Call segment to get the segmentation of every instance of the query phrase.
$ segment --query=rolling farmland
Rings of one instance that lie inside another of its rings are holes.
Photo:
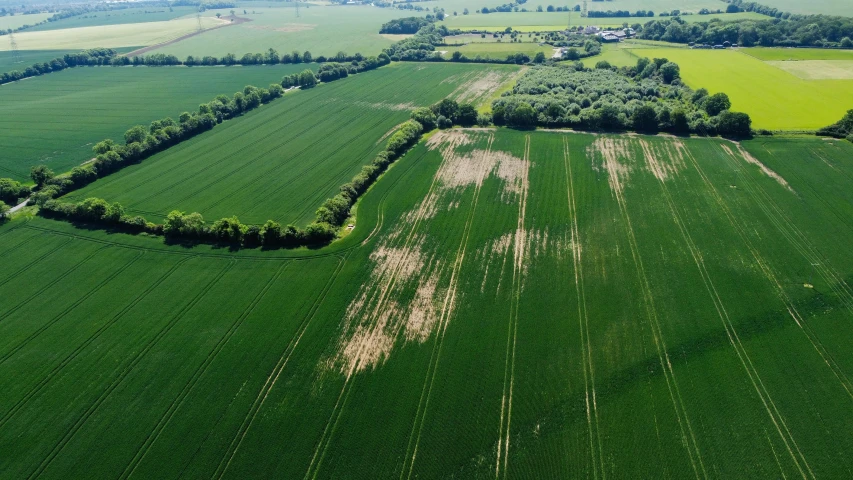
[[[107,138],[121,139],[124,132],[135,124],[146,124],[169,115],[175,119],[185,110],[195,111],[200,103],[212,100],[216,95],[238,91],[248,84],[264,87],[279,81],[283,75],[297,72],[310,67],[303,65],[279,65],[262,67],[124,68],[77,68],[0,86],[0,142],[4,147],[0,162],[0,175],[22,180],[28,178],[31,165],[45,164],[57,172],[65,171],[93,157],[92,144]]]
[[[450,29],[472,29],[492,31],[503,31],[507,26],[523,32],[540,30],[544,31],[553,30],[564,30],[569,23],[569,17],[568,12],[517,12],[507,13],[499,12],[486,14],[471,14],[463,16],[447,17],[443,23]],[[592,25],[621,27],[623,23],[633,24],[638,23],[642,24],[655,18],[647,17],[641,18],[635,17],[583,18],[577,13],[572,13],[571,25],[576,26]],[[724,21],[759,19],[769,18],[759,14],[747,12],[732,14],[692,15],[681,17],[687,22],[706,22],[714,18]],[[601,10],[614,10],[620,7],[613,2],[607,2],[607,7]],[[646,5],[628,10],[648,9]],[[720,8],[720,4],[713,0],[714,8]],[[590,10],[593,10],[594,3],[590,3]]]
[[[815,130],[832,123],[842,116],[852,106],[837,99],[853,97],[853,79],[804,79],[766,62],[735,50],[693,50],[681,48],[643,48],[638,54],[651,58],[666,58],[678,64],[681,69],[681,76],[685,83],[693,88],[707,88],[711,93],[724,92],[731,98],[733,110],[748,112],[755,128],[786,131],[799,130]],[[787,101],[792,94],[796,95],[796,101]],[[845,72],[845,66],[839,70]]]
[[[381,70],[363,73],[350,78],[289,95],[234,122],[227,122],[216,129],[73,193],[71,198],[80,199],[95,196],[122,203],[131,211],[157,221],[174,209],[199,212],[210,219],[236,215],[245,222],[259,224],[269,219],[296,224],[306,224],[323,201],[337,192],[340,185],[347,182],[384,147],[385,140],[415,107],[433,104],[446,96],[473,103],[488,99],[492,92],[514,76],[519,67],[454,64],[396,64]],[[358,124],[358,129],[347,127]]]
[[[33,27],[30,31],[43,31],[107,25],[114,25],[166,21],[185,16],[195,16],[197,9],[190,7],[178,7],[169,8],[165,7],[127,8],[114,10],[90,12]]]
[[[319,55],[331,56],[341,51],[351,54],[376,55],[384,48],[391,45],[394,41],[380,35],[378,31],[383,23],[406,14],[398,10],[363,6],[312,6],[302,9],[298,19],[294,8],[250,8],[249,13],[238,16],[252,20],[241,24],[213,30],[152,51],[156,53],[173,54],[181,58],[191,55],[207,55],[220,56],[230,53],[238,54],[264,52],[273,47],[281,53],[295,51],[310,51],[315,57]],[[228,10],[219,10],[224,16]]]
[[[197,31],[198,25],[196,18],[189,17],[162,21],[156,21],[137,23],[113,24],[40,31],[23,31],[15,35],[19,48],[23,50],[51,50],[60,48],[64,49],[77,50],[102,47],[118,47],[147,46],[169,41]],[[226,20],[219,20],[214,17],[204,16],[201,20],[204,29],[225,24]],[[9,42],[0,42],[0,51],[12,50]]]
[[[0,426],[0,468],[12,476],[164,478],[186,473],[215,478],[464,477],[537,478],[844,477],[849,470],[853,361],[850,355],[853,253],[837,247],[853,240],[850,217],[853,146],[816,139],[762,139],[736,144],[726,140],[485,130],[438,131],[400,160],[359,204],[359,226],[350,236],[322,250],[229,251],[201,245],[190,250],[145,237],[80,230],[62,222],[37,219],[0,226],[0,254],[8,267],[0,276],[3,304],[0,341]]]

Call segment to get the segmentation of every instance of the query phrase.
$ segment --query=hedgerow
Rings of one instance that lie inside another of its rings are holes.
[[[56,57],[48,62],[36,63],[22,71],[15,70],[10,72],[0,73],[0,84],[4,84],[32,77],[38,76],[79,66],[109,65],[111,60],[118,54],[115,50],[107,48],[97,48],[93,49],[85,50],[75,54],[66,54],[61,57]]]

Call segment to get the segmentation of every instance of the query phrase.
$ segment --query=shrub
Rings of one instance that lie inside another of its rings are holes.
[[[708,97],[704,100],[703,107],[708,114],[712,116],[715,116],[728,109],[732,106],[728,96],[724,93],[721,93],[717,93]]]
[[[421,107],[414,110],[411,115],[412,119],[418,122],[423,126],[424,130],[431,130],[436,127],[437,123],[437,118],[434,112],[430,109],[425,107]]]

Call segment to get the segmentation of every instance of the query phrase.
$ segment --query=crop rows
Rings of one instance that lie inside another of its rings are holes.
[[[380,227],[361,245],[313,259],[276,260],[163,246],[158,241],[94,231],[68,235],[68,225],[42,219],[0,230],[0,255],[11,267],[0,279],[0,313],[0,450],[0,469],[12,476],[158,478],[188,475],[216,478],[458,477],[539,478],[841,477],[849,470],[853,361],[850,353],[853,255],[843,246],[853,237],[850,215],[851,148],[845,143],[806,139],[771,139],[737,144],[723,140],[458,129],[436,133],[404,157],[362,201],[359,212]]]
[[[262,223],[268,219],[299,224],[307,223],[323,200],[334,195],[340,185],[348,181],[384,147],[384,140],[396,125],[407,119],[413,108],[432,104],[450,94],[465,95],[458,87],[472,83],[478,76],[493,72],[499,76],[511,74],[513,67],[488,68],[465,65],[413,65],[405,64],[363,74],[291,96],[160,154],[73,194],[72,198],[79,199],[94,196],[122,203],[131,211],[157,222],[173,209],[199,212],[210,219],[233,215],[248,223]]]
[[[123,141],[124,131],[137,124],[147,125],[152,121],[168,116],[176,119],[184,111],[195,111],[200,103],[207,102],[220,94],[231,95],[248,84],[263,87],[280,80],[283,75],[301,71],[306,65],[280,65],[260,67],[207,68],[77,68],[3,86],[0,95],[0,142],[4,146],[0,167],[0,176],[21,180],[28,179],[30,166],[44,164],[57,172],[63,172],[93,157],[92,145],[106,138]]]

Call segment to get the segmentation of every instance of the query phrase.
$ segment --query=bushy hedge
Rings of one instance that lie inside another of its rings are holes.
[[[381,26],[379,33],[384,34],[414,34],[424,26],[433,22],[423,17],[407,17],[389,21]]]
[[[66,54],[61,57],[56,57],[48,62],[36,63],[22,71],[13,71],[4,73],[0,73],[0,84],[4,84],[28,78],[79,66],[109,65],[112,58],[118,54],[115,50],[106,48],[96,48],[94,49],[85,50],[75,54]]]
[[[410,147],[417,142],[425,128],[417,120],[409,120],[401,125],[399,129],[389,138],[385,150],[379,153],[370,165],[365,165],[359,173],[349,182],[340,187],[340,193],[326,200],[316,212],[317,222],[339,227],[349,218],[351,209],[358,199],[378,178],[384,171]]]
[[[550,127],[568,127],[585,130],[633,130],[645,132],[667,131],[677,133],[719,134],[741,136],[749,136],[751,123],[748,115],[728,111],[731,104],[726,94],[709,95],[704,89],[694,91],[680,82],[678,65],[666,60],[641,58],[635,67],[615,69],[605,62],[599,62],[595,69],[587,69],[581,64],[531,67],[518,81],[512,90],[493,102],[492,111],[494,124],[521,127],[545,126]]]
[[[34,203],[41,205],[51,199],[75,190],[131,164],[137,163],[167,148],[213,128],[216,124],[254,109],[283,95],[283,88],[277,84],[271,84],[267,89],[248,86],[231,97],[220,95],[210,102],[200,105],[197,112],[192,113],[186,112],[182,113],[177,122],[169,117],[152,122],[148,127],[136,125],[125,132],[123,145],[117,143],[110,138],[97,143],[92,149],[96,156],[93,162],[73,168],[69,174],[44,179],[43,185],[33,177],[39,187],[39,191],[33,198]]]
[[[816,134],[819,136],[828,136],[836,138],[845,138],[853,143],[853,110],[848,110],[844,117],[836,123],[818,130]]]
[[[19,201],[27,197],[31,194],[31,188],[19,182],[9,178],[0,178],[0,201],[13,205],[17,205]]]
[[[706,22],[688,23],[679,17],[651,21],[646,23],[639,34],[639,38],[679,43],[722,44],[726,41],[748,47],[756,45],[786,47],[803,46],[852,48],[853,44],[853,18],[836,16],[814,15],[805,16],[785,14],[781,14],[777,17],[764,20],[743,20],[728,22],[723,22],[716,19]]]

